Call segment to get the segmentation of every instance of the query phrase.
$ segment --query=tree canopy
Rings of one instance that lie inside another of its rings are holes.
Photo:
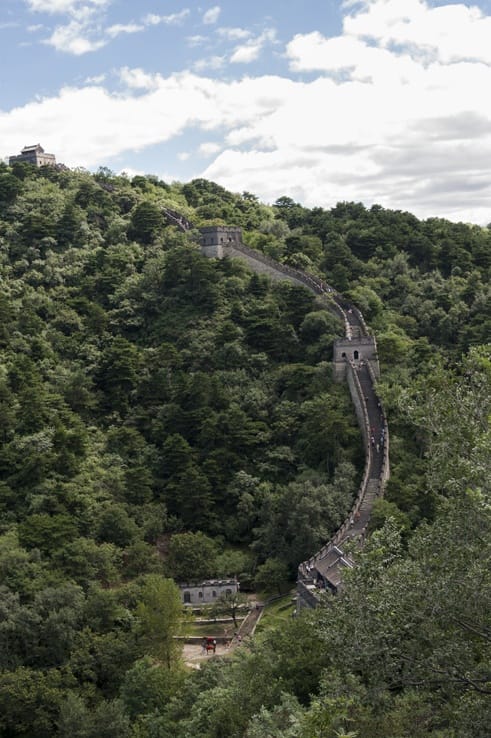
[[[259,735],[324,736],[485,738],[489,729],[489,516],[490,278],[491,230],[352,202],[312,210],[284,196],[268,207],[250,193],[232,193],[204,179],[168,184],[152,176],[128,178],[105,171],[0,166],[0,735],[24,738],[83,736],[254,738]],[[174,580],[238,574],[251,585],[282,591],[301,561],[332,535],[347,514],[364,468],[360,435],[346,386],[332,384],[332,343],[344,327],[304,289],[251,273],[239,259],[207,260],[201,255],[194,230],[182,234],[164,216],[166,210],[182,213],[195,227],[223,223],[242,227],[246,244],[286,264],[308,269],[342,291],[360,307],[377,337],[382,374],[377,386],[390,426],[391,478],[371,523],[369,542],[340,597],[264,633],[229,660],[209,662],[203,671],[186,673],[175,644],[182,612]]]

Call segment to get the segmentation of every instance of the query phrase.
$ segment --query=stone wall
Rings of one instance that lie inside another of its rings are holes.
[[[374,477],[371,473],[373,455],[370,440],[370,425],[369,412],[358,374],[368,369],[372,394],[375,390],[376,379],[380,376],[380,371],[375,337],[370,335],[362,314],[357,308],[318,277],[276,262],[263,254],[253,250],[241,243],[224,243],[222,249],[212,253],[207,253],[208,248],[202,245],[203,254],[220,257],[225,256],[239,258],[245,261],[254,272],[264,274],[274,281],[287,281],[305,287],[318,296],[320,301],[344,322],[345,337],[335,341],[333,368],[336,381],[347,379],[359,426],[362,433],[365,450],[365,467],[357,495],[349,515],[330,541],[308,560],[300,564],[297,586],[297,607],[315,607],[318,602],[318,596],[311,572],[316,570],[316,566],[349,538],[355,537],[359,545],[363,543],[374,497],[383,493],[385,483],[389,476],[389,461],[388,456],[389,442],[387,422],[384,418],[385,441],[383,461],[380,474],[378,468]],[[378,401],[377,417],[382,408]]]
[[[207,580],[202,582],[180,583],[181,597],[183,603],[193,605],[210,604],[216,601],[221,595],[238,593],[239,587],[239,582],[233,578],[226,580]]]
[[[390,441],[388,424],[386,414],[382,403],[379,397],[377,397],[383,418],[383,426],[385,441],[383,448],[383,457],[381,475],[380,474],[378,494],[382,495],[387,481],[390,477],[390,468],[389,459]],[[376,385],[376,379],[378,378],[370,362],[367,362],[368,369],[374,386]]]
[[[366,405],[357,376],[352,364],[350,362],[347,366],[347,379],[351,397],[354,405],[359,427],[363,436],[364,445],[370,453],[370,436],[368,416]]]
[[[11,166],[17,162],[22,162],[31,164],[37,167],[46,166],[56,166],[56,159],[54,154],[47,153],[39,146],[35,148],[28,147],[28,150],[22,152],[21,154],[9,157],[9,165]]]
[[[200,228],[200,245],[203,246],[234,244],[240,244],[242,240],[242,231],[240,227],[222,226],[208,226]]]
[[[370,362],[374,373],[377,378],[380,376],[380,371],[375,337],[368,335],[356,338],[347,338],[337,339],[334,343],[333,367],[334,375],[336,381],[343,381],[346,377],[347,360],[356,362],[363,360]]]
[[[293,284],[305,287],[321,298],[323,302],[323,306],[342,320],[346,334],[351,335],[350,327],[344,310],[337,302],[338,293],[332,288],[319,278],[275,261],[269,257],[240,243],[241,244],[225,245],[222,256],[227,256],[231,258],[239,258],[246,262],[254,272],[266,275],[274,281],[288,281]],[[202,246],[203,254],[208,255],[205,251]]]

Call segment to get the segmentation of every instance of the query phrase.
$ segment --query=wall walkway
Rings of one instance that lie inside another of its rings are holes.
[[[353,540],[358,547],[364,543],[374,501],[382,494],[389,475],[389,436],[387,422],[380,399],[376,393],[375,384],[379,371],[375,339],[369,340],[370,334],[362,314],[353,304],[324,281],[318,277],[280,263],[242,244],[224,245],[222,255],[245,260],[254,272],[266,274],[272,279],[285,280],[305,287],[315,294],[325,298],[326,307],[343,320],[345,336],[358,359],[345,358],[345,372],[364,442],[365,450],[365,468],[358,492],[349,515],[333,537],[312,557],[298,566],[297,600],[299,608],[316,606],[323,590],[338,591],[342,585],[342,568],[354,566],[353,553],[345,554],[344,545]],[[365,351],[369,344],[371,351]]]
[[[219,249],[206,255],[239,258],[246,261],[251,269],[257,273],[267,274],[271,279],[286,280],[304,287],[323,299],[325,306],[343,321],[345,336],[335,348],[334,374],[337,379],[347,379],[365,447],[365,464],[363,476],[353,505],[347,518],[329,541],[309,559],[299,564],[297,588],[297,608],[314,607],[319,603],[322,592],[326,590],[337,593],[342,585],[342,571],[355,565],[353,547],[362,546],[365,539],[374,501],[383,494],[385,484],[389,476],[389,433],[386,417],[379,397],[376,392],[376,379],[380,374],[375,337],[371,335],[362,314],[358,308],[319,277],[278,262],[242,243],[240,237],[232,243],[220,243]],[[164,213],[170,222],[184,232],[193,229],[193,224],[176,212],[164,208]],[[344,550],[346,543],[351,543],[349,555]]]

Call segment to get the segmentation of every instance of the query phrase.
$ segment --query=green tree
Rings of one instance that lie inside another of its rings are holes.
[[[128,233],[129,237],[147,245],[152,243],[156,238],[163,226],[163,215],[161,209],[151,201],[145,200],[137,205],[132,213],[130,227]]]
[[[15,738],[46,738],[46,736],[55,735],[59,707],[64,697],[60,672],[53,670],[45,672],[21,667],[11,671],[4,671],[0,673],[0,729],[3,734]]]
[[[116,700],[111,702],[103,702],[99,704],[92,710],[88,708],[80,697],[72,693],[68,693],[66,698],[61,706],[58,725],[60,738],[98,738],[130,738],[130,722],[124,711],[122,703]]]
[[[115,337],[110,346],[103,352],[96,376],[96,384],[105,394],[103,405],[117,411],[124,412],[128,409],[131,394],[136,388],[138,382],[139,354],[138,350],[132,343],[121,337]]]
[[[19,178],[8,172],[0,172],[0,201],[6,204],[14,202],[22,187]]]
[[[143,647],[146,653],[154,658],[168,669],[177,667],[180,647],[174,637],[179,633],[182,617],[182,607],[179,587],[170,579],[165,579],[158,575],[150,574],[145,577],[141,593],[141,598],[136,611],[139,624],[139,632]]]
[[[73,204],[67,204],[60,219],[56,225],[55,234],[59,246],[63,248],[70,246],[80,246],[84,245],[85,239],[85,234],[82,225],[83,221],[81,209]]]
[[[169,542],[166,567],[170,575],[175,579],[182,582],[199,581],[214,575],[215,571],[217,552],[217,546],[214,540],[202,532],[192,533],[178,533],[173,535]]]
[[[182,686],[185,673],[176,667],[171,670],[157,664],[149,657],[145,657],[135,663],[133,667],[126,673],[120,690],[121,698],[129,715],[133,719],[140,715],[156,713],[163,713],[169,701]]]
[[[232,617],[234,625],[237,629],[238,626],[237,619],[238,612],[247,605],[248,599],[246,595],[237,591],[238,592],[222,593],[213,604],[210,613],[215,616],[222,614]]]
[[[24,522],[18,526],[19,541],[22,546],[28,549],[36,548],[46,553],[56,550],[68,543],[76,536],[77,532],[76,524],[72,517],[67,514],[50,515],[45,513],[38,513],[25,518]]]
[[[89,710],[81,697],[69,691],[64,697],[63,701],[60,707],[60,712],[58,720],[58,729],[60,738],[92,738],[93,734],[94,722]]]
[[[406,392],[401,401],[414,423],[420,427],[427,440],[427,453],[430,461],[427,474],[427,483],[432,490],[449,494],[463,493],[467,487],[480,488],[489,493],[489,481],[491,477],[489,445],[490,438],[489,423],[491,408],[491,366],[489,345],[473,349],[465,359],[462,373],[436,371],[426,385],[412,394]]]
[[[284,592],[285,585],[289,577],[289,571],[287,565],[278,559],[268,558],[266,562],[258,567],[254,580],[256,588],[269,592],[277,591],[280,595]]]
[[[122,505],[113,504],[102,511],[98,522],[97,531],[97,537],[100,542],[111,543],[122,548],[124,548],[132,544],[137,537],[139,532],[138,527]]]
[[[86,538],[76,538],[56,551],[54,555],[54,561],[66,574],[70,578],[82,586],[86,586],[93,581],[97,581],[107,586],[116,583],[119,577],[120,555],[114,543],[106,543],[98,544],[94,540]]]

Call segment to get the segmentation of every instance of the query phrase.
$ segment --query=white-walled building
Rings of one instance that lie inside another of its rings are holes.
[[[221,595],[228,594],[236,594],[239,590],[239,582],[235,579],[206,580],[201,582],[185,583],[179,583],[179,587],[181,591],[181,597],[184,604],[196,605],[207,604],[211,604],[217,600]]]

